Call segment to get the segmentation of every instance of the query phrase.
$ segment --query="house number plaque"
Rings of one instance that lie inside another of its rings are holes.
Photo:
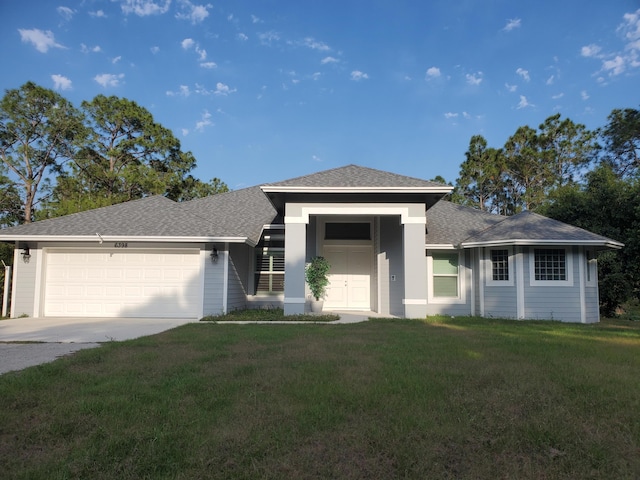
[[[128,243],[126,242],[115,242],[114,245],[115,248],[126,248],[128,247]]]

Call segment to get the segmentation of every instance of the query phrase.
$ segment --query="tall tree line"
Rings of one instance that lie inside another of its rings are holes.
[[[512,215],[524,210],[532,210],[625,243],[625,247],[620,251],[603,252],[599,255],[601,308],[604,314],[611,315],[623,303],[632,299],[640,300],[640,111],[635,109],[616,109],[608,116],[606,126],[593,131],[558,114],[549,117],[536,129],[527,126],[519,127],[501,148],[491,148],[480,134],[472,137],[451,199],[458,203],[496,214]]]
[[[21,88],[7,90],[0,102],[0,228],[73,213],[153,195],[164,195],[176,201],[188,200],[227,191],[227,185],[216,177],[205,183],[190,174],[196,165],[196,160],[191,152],[185,152],[172,132],[155,121],[149,111],[130,100],[113,96],[98,95],[92,101],[83,101],[79,109],[58,93],[27,81]],[[0,243],[0,259],[8,265],[12,263],[13,247]],[[4,283],[4,267],[0,262],[0,299]]]
[[[28,81],[18,89],[8,90],[0,102],[0,226],[27,223],[37,219],[49,218],[153,195],[162,195],[180,201],[227,191],[228,187],[218,178],[205,183],[189,174],[196,167],[196,160],[191,152],[182,151],[180,142],[171,131],[155,121],[151,113],[131,100],[114,96],[97,95],[92,101],[83,101],[80,108],[75,107],[61,95]]]

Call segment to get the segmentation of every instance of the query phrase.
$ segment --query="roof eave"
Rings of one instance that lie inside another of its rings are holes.
[[[79,242],[96,243],[109,242],[142,242],[165,243],[246,243],[255,247],[255,242],[247,237],[213,236],[143,236],[121,235],[34,235],[0,235],[0,242]]]
[[[574,240],[542,239],[507,239],[505,240],[493,240],[477,242],[462,242],[459,247],[464,248],[488,247],[499,246],[522,246],[545,245],[573,246],[572,245],[599,247],[615,249],[620,249],[624,247],[624,244],[613,240]]]
[[[423,187],[317,187],[295,186],[282,186],[264,185],[259,188],[265,193],[389,193],[444,194],[450,193],[455,188],[451,186]]]

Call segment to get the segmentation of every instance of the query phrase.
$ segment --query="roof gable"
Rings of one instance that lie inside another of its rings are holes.
[[[451,189],[452,187],[429,181],[351,164],[346,166],[327,170],[308,175],[273,183],[266,184],[263,186],[280,187],[285,187],[352,188],[440,188]]]

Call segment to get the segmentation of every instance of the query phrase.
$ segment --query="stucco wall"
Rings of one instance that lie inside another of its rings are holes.
[[[380,289],[379,299],[381,314],[387,314],[395,316],[403,316],[404,312],[402,301],[404,297],[404,271],[402,247],[402,228],[399,217],[391,216],[380,216],[379,250],[376,255]]]

